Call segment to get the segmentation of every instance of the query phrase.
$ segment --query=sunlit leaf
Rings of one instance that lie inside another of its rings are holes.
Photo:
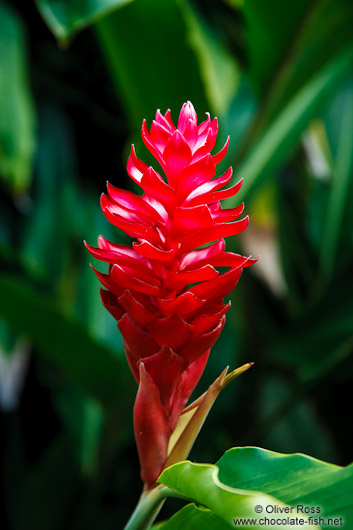
[[[351,501],[353,486],[353,465],[342,467],[326,463],[301,454],[286,455],[255,447],[233,448],[226,452],[218,462],[220,480],[232,487],[261,491],[277,498],[281,501],[292,506],[320,507],[321,512],[312,514],[314,518],[321,517],[343,518],[346,529],[350,528],[353,521],[353,507]]]
[[[228,482],[222,482],[219,478],[219,470],[217,466],[206,464],[196,464],[186,461],[174,465],[166,469],[160,476],[158,481],[180,494],[208,508],[226,522],[229,526],[234,527],[234,519],[241,518],[249,518],[254,521],[255,507],[261,506],[264,510],[267,505],[276,505],[284,507],[281,501],[264,493],[259,489],[243,488],[231,487],[228,476]],[[258,526],[255,522],[250,523],[248,527],[253,530]],[[300,526],[306,530],[310,527],[302,523]],[[279,525],[274,525],[273,528],[278,529]],[[299,526],[294,526],[294,528],[299,528]],[[234,467],[232,471],[234,475]]]
[[[201,504],[233,527],[235,518],[250,518],[248,528],[255,529],[263,515],[280,521],[270,526],[277,529],[283,525],[283,514],[304,519],[290,526],[296,528],[310,528],[313,524],[317,527],[326,528],[330,517],[338,524],[349,527],[353,520],[353,507],[350,500],[353,486],[353,466],[341,467],[320,461],[302,454],[285,455],[256,447],[233,448],[225,453],[215,466],[182,462],[165,470],[158,480],[167,486],[178,495],[182,495]],[[208,525],[209,517],[189,506],[184,512],[190,512],[195,519],[194,529],[201,527],[203,517]],[[183,522],[183,510],[174,519],[159,526],[156,529],[174,529],[174,521]],[[277,511],[271,511],[267,508],[275,507]],[[284,503],[294,508],[284,508]]]

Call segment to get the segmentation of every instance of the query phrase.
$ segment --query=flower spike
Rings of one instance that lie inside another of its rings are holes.
[[[132,180],[142,188],[142,196],[107,184],[107,195],[102,195],[101,207],[108,220],[134,239],[132,247],[114,244],[100,237],[98,248],[86,245],[89,252],[96,258],[109,264],[108,275],[95,271],[104,288],[101,293],[102,303],[117,321],[122,334],[128,362],[139,386],[134,409],[134,427],[141,467],[141,475],[147,489],[152,487],[167,463],[174,462],[180,456],[185,457],[213,401],[228,380],[239,373],[228,376],[222,375],[202,398],[191,406],[195,413],[194,420],[187,421],[185,433],[179,429],[191,407],[183,410],[205,367],[211,348],[221,333],[230,304],[222,300],[236,285],[244,268],[253,264],[256,260],[225,251],[224,238],[238,234],[246,228],[249,217],[239,218],[243,210],[242,204],[232,209],[222,209],[220,201],[236,195],[243,181],[229,188],[224,188],[231,180],[232,168],[216,178],[216,167],[226,154],[230,138],[218,153],[211,155],[218,132],[218,121],[207,114],[206,120],[198,125],[196,111],[189,101],[182,106],[176,127],[169,110],[163,115],[158,109],[150,129],[144,119],[142,126],[142,138],[145,145],[163,168],[164,177],[138,158],[133,145],[127,164],[127,171]]]

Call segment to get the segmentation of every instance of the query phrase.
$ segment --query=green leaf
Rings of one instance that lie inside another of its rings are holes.
[[[234,518],[249,518],[255,521],[245,526],[255,530],[259,525],[259,519],[265,516],[271,519],[281,519],[270,527],[277,529],[283,527],[283,518],[288,517],[306,520],[289,526],[296,528],[330,528],[329,518],[336,520],[336,525],[351,529],[353,521],[353,507],[351,502],[353,485],[353,465],[342,467],[320,461],[302,454],[284,455],[256,447],[233,448],[225,453],[216,466],[183,462],[174,465],[164,471],[158,480],[170,489],[170,497],[174,491],[177,496],[181,495],[204,506],[208,509],[199,511],[193,506],[186,507],[169,521],[156,526],[156,530],[170,530],[177,528],[176,523],[183,527],[189,513],[193,518],[193,524],[184,528],[203,528],[201,523],[210,524],[211,514],[217,516],[229,525],[234,527]],[[223,528],[214,517],[215,528]],[[285,511],[278,511],[286,506]]]
[[[336,517],[344,519],[344,528],[352,528],[353,522],[353,507],[352,503],[353,481],[353,465],[342,467],[320,461],[302,454],[285,455],[254,447],[245,447],[228,450],[217,463],[219,467],[219,479],[231,487],[261,491],[267,494],[272,495],[281,501],[292,506],[321,507],[321,514],[314,514],[314,517]],[[324,524],[321,528],[327,528]]]
[[[352,222],[351,214],[347,220],[344,215],[347,210],[351,211],[353,158],[353,83],[351,79],[337,95],[326,120],[328,137],[332,155],[332,168],[333,174],[329,199],[322,238],[320,259],[322,272],[326,279],[332,276],[337,260],[340,241],[344,249],[351,238],[351,227],[342,242],[342,232],[346,232],[346,222]]]
[[[296,31],[295,39],[287,41],[289,45],[289,50],[283,62],[280,62],[271,96],[271,100],[267,112],[274,112],[283,107],[286,102],[294,96],[299,89],[322,70],[325,66],[346,49],[352,46],[352,37],[353,11],[349,2],[345,0],[319,0],[321,1],[312,0],[305,3],[305,12],[302,18],[301,25]],[[286,17],[291,18],[291,13],[288,9]]]
[[[158,108],[165,112],[170,107],[175,115],[185,101],[191,100],[200,114],[210,110],[205,95],[205,89],[199,68],[198,59],[188,40],[188,31],[178,0],[139,0],[99,22],[96,27],[108,65],[117,89],[117,93],[123,104],[133,132],[137,135],[144,117],[150,122]]]
[[[276,343],[272,343],[266,352],[266,356],[277,363],[296,369],[301,378],[305,380],[317,379],[331,372],[345,359],[351,355],[353,342],[352,325],[353,312],[352,308],[353,284],[348,284],[335,286],[326,293],[319,303],[306,311],[302,318],[297,320],[287,327]]]
[[[77,317],[98,340],[117,350],[118,345],[122,356],[124,355],[121,336],[116,328],[116,322],[101,304],[98,280],[88,265],[89,256],[82,243],[85,238],[91,243],[95,242],[99,233],[112,238],[117,236],[113,227],[107,223],[99,207],[98,195],[96,191],[79,185],[75,144],[70,119],[60,108],[44,104],[39,110],[40,122],[40,133],[38,137],[38,151],[31,206],[24,220],[21,236],[21,255],[25,263],[45,277],[51,285],[55,285],[61,305],[70,315]],[[55,252],[53,252],[53,241],[55,241]]]
[[[22,244],[21,246],[23,261],[50,279],[52,283],[68,278],[67,264],[70,260],[71,248],[73,236],[77,223],[79,208],[82,202],[77,197],[70,203],[71,194],[75,189],[77,179],[75,170],[76,166],[75,154],[71,128],[66,116],[57,109],[46,106],[39,109],[40,125],[38,139],[38,149],[31,208],[26,217],[21,236]],[[55,241],[55,252],[53,252],[53,241]],[[67,215],[74,210],[75,215]]]
[[[317,277],[317,252],[309,235],[307,215],[308,205],[310,201],[310,190],[312,182],[301,164],[295,162],[287,167],[281,174],[278,184],[273,182],[275,201],[272,205],[271,211],[277,212],[277,235],[280,261],[286,285],[286,301],[288,310],[292,317],[302,314]],[[256,195],[261,197],[261,191]]]
[[[91,194],[81,192],[79,200],[83,210],[83,227],[77,237],[83,260],[76,267],[76,290],[73,294],[71,302],[75,307],[75,314],[85,325],[89,331],[93,335],[101,342],[105,344],[125,359],[125,356],[122,337],[117,328],[116,321],[112,316],[104,307],[101,302],[99,284],[96,277],[91,268],[86,265],[90,259],[82,244],[83,239],[87,240],[90,244],[95,244],[98,234],[102,235],[112,241],[119,237],[118,242],[129,244],[131,242],[121,240],[121,235],[117,234],[116,228],[107,222],[99,207],[98,195],[96,192]],[[95,264],[98,268],[102,268],[101,264]],[[72,205],[76,212],[76,206]],[[68,207],[66,211],[70,211]]]
[[[307,83],[301,89],[290,101],[265,132],[260,137],[236,171],[237,180],[244,177],[244,184],[237,196],[237,201],[239,202],[250,196],[263,182],[267,178],[272,175],[284,161],[299,141],[301,134],[307,125],[310,119],[314,117],[316,113],[332,89],[347,71],[350,67],[353,56],[353,48],[350,47],[340,54]],[[233,200],[228,198],[226,204],[232,204]]]
[[[217,466],[206,464],[197,464],[186,461],[174,465],[163,471],[158,480],[176,493],[203,505],[210,509],[230,526],[234,528],[234,519],[239,518],[249,518],[254,519],[256,516],[255,506],[261,506],[265,509],[266,505],[277,505],[284,507],[283,503],[276,499],[254,488],[237,488],[229,486],[229,476],[228,483],[220,481],[218,474],[219,470]],[[247,525],[248,528],[254,529],[258,526],[255,521],[254,523]],[[301,527],[308,529],[308,525],[302,524]],[[274,525],[273,528],[277,529],[281,526]]]
[[[12,516],[14,528],[32,530],[42,526],[47,529],[56,530],[62,529],[66,524],[67,513],[72,507],[72,499],[78,495],[80,480],[78,473],[70,458],[71,454],[69,440],[63,436],[57,436],[33,465],[23,473],[16,485],[16,501]],[[53,494],[54,489],[58,494]]]
[[[99,453],[101,442],[104,422],[103,411],[99,404],[94,400],[89,398],[72,385],[64,385],[55,398],[58,410],[62,418],[65,423],[72,442],[73,451],[84,476],[92,476],[97,470]]]
[[[94,23],[102,17],[111,12],[131,2],[133,0],[35,0],[38,9],[51,30],[58,40],[65,43],[78,31]]]
[[[243,5],[248,27],[248,46],[250,58],[250,77],[256,90],[263,96],[263,105],[256,126],[257,132],[265,130],[268,123],[306,83],[346,48],[352,45],[352,34],[353,12],[349,3],[345,0],[320,0],[298,1],[288,10],[286,4],[271,0],[264,5],[260,0],[250,0]]]
[[[0,175],[7,183],[14,193],[23,193],[30,183],[35,143],[35,119],[33,102],[28,80],[25,33],[22,22],[12,7],[0,3]]]
[[[75,322],[71,321],[57,310],[51,301],[42,296],[22,279],[9,273],[5,273],[0,276],[0,315],[12,328],[26,337],[37,346],[43,356],[47,358],[60,368],[65,374],[93,397],[99,400],[107,407],[112,409],[117,406],[123,413],[127,403],[131,403],[131,395],[132,389],[125,360],[116,356],[107,348],[88,335],[84,328]]]
[[[290,387],[289,381],[276,376],[270,376],[264,381],[259,394],[257,410],[261,425],[261,432],[259,426],[253,430],[257,439],[262,439],[265,446],[279,452],[299,452],[311,455],[321,459],[333,458],[335,452],[331,437],[311,403],[304,399],[301,388],[297,385]]]
[[[260,92],[264,91],[270,82],[271,78],[281,62],[288,52],[288,47],[291,45],[301,23],[309,11],[313,2],[309,2],[306,0],[300,0],[292,3],[291,8],[284,2],[278,2],[278,0],[271,0],[264,2],[260,0],[247,0],[244,4],[243,10],[247,23],[247,39],[250,62],[250,71],[253,84],[257,87]]]
[[[237,90],[239,82],[239,73],[237,63],[234,57],[230,54],[222,41],[221,36],[214,31],[192,5],[187,2],[181,2],[185,19],[189,29],[189,34],[188,38],[199,60],[200,66],[200,70],[203,80],[207,96],[214,112],[219,116],[226,116],[231,102]]]
[[[193,504],[189,504],[183,508],[170,518],[169,520],[153,526],[151,530],[180,530],[181,528],[184,530],[194,530],[198,529],[207,530],[228,530],[230,526],[226,523],[212,511],[201,506],[196,506]]]
[[[18,335],[11,330],[1,319],[0,322],[0,350],[1,354],[9,358],[12,356],[16,348],[16,344],[18,341]]]
[[[234,167],[245,165],[252,179],[253,164],[258,162],[257,158],[263,146],[268,153],[268,159],[263,161],[263,167],[256,168],[257,178],[249,185],[258,188],[265,176],[275,172],[299,142],[301,134],[310,120],[317,115],[320,108],[340,77],[350,68],[351,59],[348,57],[352,48],[352,34],[353,12],[347,0],[333,1],[329,0],[298,2],[288,11],[285,5],[271,0],[265,7],[260,0],[250,0],[243,5],[249,29],[248,44],[250,51],[250,62],[249,75],[261,99],[258,111],[237,151],[234,161]],[[273,133],[277,134],[277,144],[273,150],[270,139]],[[347,52],[347,62],[341,73],[339,64],[343,59]],[[244,198],[247,182],[241,195]]]

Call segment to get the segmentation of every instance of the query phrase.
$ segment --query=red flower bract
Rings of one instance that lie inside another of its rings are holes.
[[[223,304],[223,299],[237,284],[243,268],[252,264],[254,260],[225,251],[224,237],[236,235],[245,229],[248,223],[247,217],[237,221],[243,210],[243,205],[230,209],[222,209],[220,200],[233,196],[240,188],[241,182],[227,189],[222,189],[232,179],[231,167],[224,175],[215,178],[216,166],[225,156],[229,141],[217,154],[211,155],[218,131],[217,119],[208,118],[198,126],[195,109],[189,101],[181,110],[176,128],[168,111],[163,116],[158,110],[149,132],[145,120],[142,127],[142,137],[146,146],[159,163],[166,178],[137,158],[133,145],[127,165],[128,174],[145,192],[140,196],[107,184],[108,195],[102,195],[101,207],[108,220],[136,240],[131,247],[112,243],[100,237],[99,248],[86,247],[95,258],[109,263],[109,274],[95,272],[105,289],[101,292],[103,304],[117,320],[124,342],[127,358],[139,387],[134,409],[134,426],[141,466],[142,479],[148,484],[154,483],[166,462],[170,436],[185,405],[203,372],[210,350],[222,330],[229,304]],[[223,274],[218,273],[217,267],[228,268]]]

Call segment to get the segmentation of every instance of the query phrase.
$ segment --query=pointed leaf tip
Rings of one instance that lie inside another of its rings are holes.
[[[248,370],[254,363],[247,363],[233,371],[227,375],[229,367],[228,365],[220,375],[208,389],[208,390],[186,408],[181,415],[172,435],[173,441],[169,444],[168,453],[168,458],[164,467],[167,467],[175,463],[186,459],[199,432],[207,416],[220,392],[234,379],[239,375]]]
[[[237,377],[251,368],[255,363],[253,362],[249,362],[247,363],[246,363],[240,367],[234,370],[225,377],[222,383],[222,389],[226,386],[233,380]]]

